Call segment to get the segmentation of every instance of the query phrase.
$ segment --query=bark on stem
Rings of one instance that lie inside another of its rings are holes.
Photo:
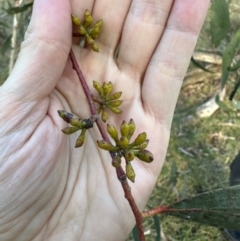
[[[138,208],[132,195],[130,186],[129,185],[127,180],[126,175],[122,167],[117,167],[116,170],[117,177],[121,184],[125,195],[125,197],[128,201],[131,208],[134,214],[136,222],[138,228],[140,241],[145,241],[145,239],[142,224],[142,215]],[[76,72],[82,86],[88,102],[90,107],[91,115],[97,116],[97,114],[95,106],[93,102],[92,95],[92,94],[83,75],[77,62],[76,58],[72,49],[71,50],[69,55],[72,63],[73,68]],[[103,139],[108,142],[111,143],[111,142],[99,118],[98,117],[96,122]],[[110,153],[112,160],[115,156],[115,152],[110,152]]]

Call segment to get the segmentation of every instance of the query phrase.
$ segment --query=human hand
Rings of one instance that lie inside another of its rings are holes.
[[[139,208],[143,209],[152,191],[164,161],[167,148],[172,117],[179,91],[210,0],[171,0],[165,1],[147,0],[119,1],[115,0],[81,1],[52,0],[50,5],[49,0],[35,0],[32,18],[16,64],[13,71],[0,90],[0,149],[0,240],[8,241],[47,240],[124,240],[134,225],[134,217],[117,178],[108,153],[97,148],[96,140],[102,139],[96,127],[88,131],[84,146],[78,149],[73,148],[77,135],[65,136],[60,130],[67,125],[58,117],[57,110],[63,109],[84,118],[89,118],[90,112],[83,90],[68,58],[72,40],[71,13],[82,18],[85,9],[89,9],[95,20],[103,18],[104,24],[101,35],[97,41],[100,49],[99,53],[73,45],[74,52],[87,82],[91,87],[93,79],[99,82],[112,82],[116,91],[123,91],[122,114],[110,116],[108,123],[119,126],[122,121],[133,118],[137,126],[136,133],[146,131],[150,140],[148,149],[154,154],[155,160],[149,165],[137,160],[133,161],[136,178],[135,183],[131,185],[133,195]],[[120,52],[116,62],[113,56],[121,38]],[[74,38],[75,44],[79,40]]]

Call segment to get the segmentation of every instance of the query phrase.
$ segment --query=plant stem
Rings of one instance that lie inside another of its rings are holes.
[[[173,209],[171,209],[166,206],[160,206],[158,207],[157,207],[148,211],[142,213],[142,218],[148,218],[155,215],[160,214],[171,211],[173,211]]]
[[[128,201],[131,208],[134,214],[137,226],[139,231],[139,235],[140,241],[145,241],[145,239],[142,224],[142,215],[138,208],[134,199],[131,192],[131,189],[128,183],[125,172],[124,171],[121,166],[117,168],[116,167],[116,172],[118,179],[120,182],[122,186],[125,196],[125,197]],[[89,88],[78,64],[76,58],[72,49],[71,50],[69,55],[72,63],[73,68],[76,72],[82,86],[88,102],[90,107],[91,115],[96,116],[98,115],[92,98],[92,93]],[[111,143],[111,142],[99,118],[97,118],[96,122],[99,130],[103,139],[108,142]],[[114,158],[116,154],[114,152],[110,152],[110,154],[112,159]]]

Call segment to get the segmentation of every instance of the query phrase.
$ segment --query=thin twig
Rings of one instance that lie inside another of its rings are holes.
[[[131,192],[131,189],[128,183],[125,172],[124,171],[121,166],[116,168],[116,172],[118,179],[120,182],[122,186],[125,196],[125,197],[128,201],[131,208],[134,214],[136,222],[138,228],[140,241],[145,241],[144,233],[142,225],[142,215],[138,208],[134,199]],[[88,86],[81,70],[77,62],[76,58],[72,49],[71,50],[69,55],[72,63],[73,68],[76,72],[82,86],[88,102],[90,107],[91,115],[96,116],[97,116],[97,113],[96,108],[93,102],[92,96],[92,92],[90,90]],[[111,143],[111,142],[99,118],[96,121],[99,130],[101,134],[103,139],[108,142]],[[114,158],[116,154],[114,152],[110,152],[111,157],[112,159]]]

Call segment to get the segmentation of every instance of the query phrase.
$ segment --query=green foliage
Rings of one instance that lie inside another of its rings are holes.
[[[198,222],[214,226],[238,230],[240,226],[240,206],[239,202],[240,196],[240,185],[219,189],[204,193],[189,199],[181,201],[170,206],[166,213],[167,214],[181,218],[191,221]]]
[[[15,14],[19,13],[24,12],[30,8],[32,7],[33,3],[29,3],[22,6],[17,7],[13,7],[9,1],[8,3],[8,7],[7,9],[3,8],[6,12],[6,13],[11,14]]]
[[[9,48],[11,44],[11,39],[12,35],[10,35],[5,41],[3,45],[1,46],[0,50],[0,54],[3,55],[4,55]]]
[[[229,67],[230,67],[234,57],[239,50],[240,46],[240,30],[238,30],[232,37],[230,42],[227,46],[227,47],[223,54],[222,61],[223,59],[222,68],[222,87],[224,87],[228,78],[229,72]],[[237,70],[236,68],[235,66],[235,70]]]
[[[230,23],[228,5],[226,1],[227,0],[212,0],[211,13],[211,33],[212,41],[216,48],[219,44],[220,44],[221,40],[225,37],[228,32],[230,27]]]

